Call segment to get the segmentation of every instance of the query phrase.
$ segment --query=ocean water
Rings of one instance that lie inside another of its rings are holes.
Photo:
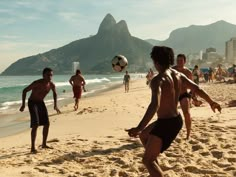
[[[19,118],[29,116],[28,109],[25,109],[24,113],[18,112],[21,105],[22,90],[31,83],[35,80],[42,78],[39,74],[38,76],[0,76],[0,132],[0,137],[1,137],[13,134],[23,130],[29,127],[28,121],[18,121]],[[83,92],[82,98],[87,95],[88,96],[97,92],[116,85],[120,85],[123,83],[123,79],[124,73],[116,73],[108,75],[84,75],[86,83],[85,89],[86,87],[87,92]],[[58,103],[59,109],[64,103],[74,102],[73,97],[72,88],[69,82],[71,75],[54,75],[52,80],[56,86],[56,90],[58,95]],[[53,105],[53,99],[52,92],[49,93],[44,100],[47,106]],[[144,74],[134,74],[130,74],[132,80],[140,79]],[[26,103],[31,93],[27,92]]]

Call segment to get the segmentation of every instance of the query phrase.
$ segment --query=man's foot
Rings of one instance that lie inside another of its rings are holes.
[[[41,148],[46,149],[52,149],[54,148],[46,145],[41,145]]]
[[[31,149],[30,153],[32,154],[36,154],[38,151],[35,149]]]
[[[195,99],[192,103],[195,105],[193,106],[199,107],[202,103],[202,101],[196,100]]]

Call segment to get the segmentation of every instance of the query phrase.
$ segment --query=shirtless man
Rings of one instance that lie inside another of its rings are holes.
[[[183,74],[169,67],[174,64],[174,54],[172,49],[168,47],[164,47],[154,46],[151,53],[151,57],[153,61],[155,67],[158,71],[159,74],[154,77],[151,82],[151,101],[148,107],[144,116],[140,122],[137,127],[126,130],[131,137],[135,137],[139,136],[145,148],[145,150],[143,158],[143,162],[147,169],[151,177],[163,177],[163,173],[161,169],[158,164],[157,157],[169,147],[172,142],[176,137],[182,127],[183,122],[180,114],[178,111],[177,107],[182,90],[186,88],[190,89],[195,92],[201,97],[207,101],[211,107],[211,108],[215,113],[215,109],[221,110],[220,105],[212,100],[206,92],[199,88],[199,86],[194,83]],[[158,120],[148,125],[150,121],[155,114],[157,114]]]
[[[85,82],[84,78],[81,74],[81,71],[80,70],[76,70],[76,74],[71,77],[69,81],[69,82],[72,86],[75,100],[74,110],[76,111],[78,108],[79,102],[80,97],[81,99],[82,92],[82,88],[85,92],[86,91],[84,87],[86,83]]]
[[[37,132],[38,125],[39,126],[43,125],[43,135],[42,148],[51,148],[46,144],[47,140],[49,128],[50,122],[49,124],[48,112],[44,102],[44,99],[51,89],[53,91],[54,105],[54,109],[58,112],[56,113],[60,113],[60,111],[57,106],[57,96],[56,89],[54,84],[51,80],[53,75],[53,71],[49,68],[45,68],[43,71],[43,78],[35,81],[25,88],[22,93],[22,105],[20,109],[21,112],[23,112],[25,108],[25,101],[27,92],[32,91],[30,96],[28,100],[28,106],[30,114],[31,119],[31,123],[30,127],[32,128],[31,133],[31,153],[37,153],[37,151],[35,147],[35,143]]]
[[[222,82],[221,81],[222,79],[225,83],[225,79],[224,75],[226,74],[225,70],[223,70],[221,64],[220,65],[219,63],[218,68],[216,72],[216,76],[218,76],[218,81]]]
[[[190,107],[191,95],[192,94],[188,93],[186,86],[185,88],[183,88],[179,98],[180,105],[184,115],[185,120],[185,124],[187,132],[187,134],[186,138],[188,139],[190,135],[191,129],[191,122]],[[186,56],[183,54],[179,54],[177,57],[177,65],[173,66],[172,68],[182,73],[188,78],[192,80],[192,72],[188,68],[184,66],[186,62]]]
[[[129,88],[130,76],[128,73],[128,71],[126,71],[126,75],[125,73],[123,80],[123,84],[125,85],[125,92],[129,92]]]

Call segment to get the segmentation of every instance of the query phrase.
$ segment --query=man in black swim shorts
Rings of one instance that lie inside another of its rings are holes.
[[[190,106],[191,96],[187,89],[188,88],[183,88],[180,94],[179,99],[180,104],[185,120],[185,124],[187,132],[186,138],[188,139],[190,135],[191,129],[191,121]],[[188,78],[192,80],[192,72],[186,67],[185,66],[186,60],[186,56],[183,54],[178,54],[177,57],[176,61],[176,65],[172,67],[174,69],[182,73]]]
[[[183,74],[169,67],[174,64],[174,54],[172,49],[168,47],[161,46],[154,46],[151,53],[151,57],[153,61],[154,65],[157,70],[159,74],[154,77],[151,82],[151,101],[143,117],[138,126],[130,129],[126,130],[131,137],[139,137],[144,146],[145,150],[143,158],[143,162],[149,172],[150,176],[155,177],[163,177],[163,173],[160,167],[159,167],[157,159],[160,153],[164,152],[171,144],[178,134],[182,126],[182,119],[179,113],[177,108],[181,91],[185,88],[189,89],[193,91],[207,101],[210,105],[212,110],[218,109],[218,111],[222,111],[220,105],[212,100],[206,92],[199,88],[199,86],[194,83]],[[155,114],[157,114],[158,120],[148,125],[150,121]]]
[[[49,148],[46,143],[47,143],[47,140],[49,128],[49,122],[47,109],[44,103],[44,99],[51,89],[53,91],[54,105],[54,109],[58,112],[56,113],[60,113],[60,111],[57,106],[57,95],[55,86],[53,82],[51,81],[53,73],[52,69],[46,67],[43,71],[43,78],[35,81],[33,82],[23,90],[22,95],[22,105],[20,109],[21,112],[23,112],[25,107],[25,101],[27,92],[32,91],[30,96],[28,100],[28,106],[30,114],[31,119],[30,126],[32,128],[31,133],[31,153],[37,153],[37,151],[35,147],[35,143],[37,131],[38,126],[44,125],[43,126],[43,135],[42,148]]]

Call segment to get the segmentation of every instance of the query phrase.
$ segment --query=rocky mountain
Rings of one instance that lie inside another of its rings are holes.
[[[154,45],[165,45],[174,48],[176,54],[177,53],[187,53],[185,54],[193,53],[197,53],[201,50],[205,51],[205,49],[211,47],[216,48],[217,52],[224,55],[225,49],[225,42],[229,40],[233,37],[236,37],[236,25],[228,23],[229,22],[223,21],[217,21],[217,22],[207,25],[203,26],[197,25],[192,25],[188,27],[176,29],[177,30],[172,31],[168,39],[162,41],[151,39],[145,40],[147,41]]]
[[[54,71],[55,74],[60,74],[71,73],[72,67],[72,63],[79,61],[81,69],[83,73],[108,73],[113,72],[111,65],[111,61],[114,56],[118,54],[122,54],[127,58],[129,62],[128,69],[132,71],[132,66],[138,71],[146,71],[146,68],[143,67],[147,61],[150,61],[150,53],[152,46],[151,44],[145,41],[138,38],[132,36],[129,31],[126,22],[122,19],[118,24],[111,14],[107,14],[101,23],[98,30],[97,34],[93,36],[75,41],[68,44],[57,49],[52,50],[41,54],[20,59],[8,67],[1,75],[24,75],[41,74],[42,69],[45,67],[51,67]]]

